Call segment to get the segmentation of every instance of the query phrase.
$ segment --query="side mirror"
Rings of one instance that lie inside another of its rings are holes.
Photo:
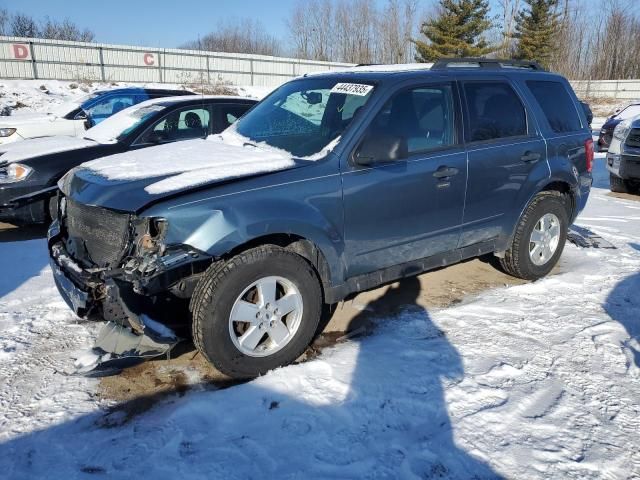
[[[81,110],[81,111],[76,114],[74,118],[74,120],[87,120],[88,118],[87,114],[86,112]]]
[[[303,92],[301,96],[306,100],[309,105],[313,105],[320,104],[322,101],[322,94],[319,92]]]
[[[406,138],[396,135],[375,135],[369,134],[364,139],[356,151],[354,157],[355,163],[364,166],[368,166],[379,163],[387,163],[408,158],[408,144]]]

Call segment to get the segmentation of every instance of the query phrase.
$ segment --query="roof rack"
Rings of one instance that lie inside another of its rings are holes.
[[[511,68],[520,69],[527,69],[537,71],[546,71],[540,64],[534,61],[525,60],[505,59],[470,58],[443,58],[436,61],[431,70],[442,70],[450,68],[472,68],[495,69],[507,69]]]

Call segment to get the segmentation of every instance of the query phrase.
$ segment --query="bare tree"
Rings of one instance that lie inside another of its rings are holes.
[[[62,22],[54,20],[46,16],[40,30],[40,36],[44,38],[51,39],[88,42],[93,42],[95,38],[94,33],[87,29],[81,31],[74,23],[67,19],[63,20]]]
[[[316,0],[304,1],[300,0],[294,6],[286,22],[293,46],[293,54],[301,58],[341,61],[352,63],[393,63],[406,62],[413,58],[413,45],[411,39],[417,28],[417,14],[418,0],[388,0],[379,8],[375,0]]]
[[[13,15],[10,22],[10,33],[12,36],[25,37],[39,37],[39,29],[36,21],[32,17],[22,14],[18,13]]]
[[[289,18],[286,22],[293,45],[294,50],[293,55],[298,58],[311,59],[311,38],[313,34],[307,14],[305,5],[299,2],[294,5],[294,6]]]
[[[7,9],[0,9],[0,35],[7,35],[11,32],[9,32],[10,28],[10,15]]]
[[[246,19],[236,20],[238,19],[219,24],[217,29],[198,40],[193,40],[182,45],[183,48],[211,51],[234,53],[260,54],[265,55],[279,55],[281,52],[280,43],[276,38],[267,33],[261,23],[256,20]]]
[[[310,38],[310,54],[313,59],[326,61],[331,59],[333,55],[333,33],[334,29],[332,20],[333,4],[331,0],[312,0],[308,2],[308,10],[307,12],[309,25],[312,34]]]
[[[515,24],[515,20],[517,15],[520,10],[520,0],[499,0],[501,27],[502,25],[501,33],[500,46],[497,52],[497,55],[504,58],[511,58],[515,52],[514,38]]]
[[[384,63],[405,63],[411,61],[414,56],[414,45],[411,40],[414,36],[414,31],[417,24],[416,19],[418,1],[414,0],[404,0],[404,3],[399,0],[388,0],[380,15],[379,30],[381,44],[379,56],[380,60]]]

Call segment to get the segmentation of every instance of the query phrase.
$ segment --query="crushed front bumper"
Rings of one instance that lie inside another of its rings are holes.
[[[84,362],[78,368],[82,373],[109,372],[116,371],[143,360],[167,354],[181,340],[170,327],[153,318],[150,295],[170,286],[175,280],[200,269],[199,265],[205,261],[191,252],[174,255],[168,260],[169,266],[145,278],[126,273],[123,269],[85,269],[74,261],[67,253],[61,238],[59,223],[54,221],[48,231],[50,263],[56,285],[62,297],[73,312],[81,318],[107,322],[101,331],[91,356],[96,364]]]

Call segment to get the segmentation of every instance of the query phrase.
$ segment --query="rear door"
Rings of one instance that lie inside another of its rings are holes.
[[[541,110],[542,127],[547,140],[550,162],[568,162],[571,170],[574,166],[580,175],[587,174],[587,169],[585,151],[585,142],[591,138],[590,130],[585,117],[580,110],[580,106],[576,104],[564,81],[547,79],[541,80],[529,79],[524,82]]]
[[[458,135],[459,105],[456,87],[453,83],[443,82],[408,87],[394,93],[384,104],[369,124],[362,138],[393,133],[407,139],[409,154],[406,159],[365,167],[354,164],[351,157],[343,169],[343,197],[345,216],[345,242],[348,276],[351,277],[412,261],[455,249],[458,241],[463,212],[466,180],[466,156],[461,140]]]
[[[530,109],[508,78],[495,77],[490,78],[466,78],[460,82],[466,108],[465,123],[465,134],[468,156],[468,187],[460,247],[486,242],[491,242],[503,233],[510,231],[509,227],[513,222],[513,213],[519,211],[521,191],[532,175],[542,172],[548,176],[546,165],[546,146]]]

